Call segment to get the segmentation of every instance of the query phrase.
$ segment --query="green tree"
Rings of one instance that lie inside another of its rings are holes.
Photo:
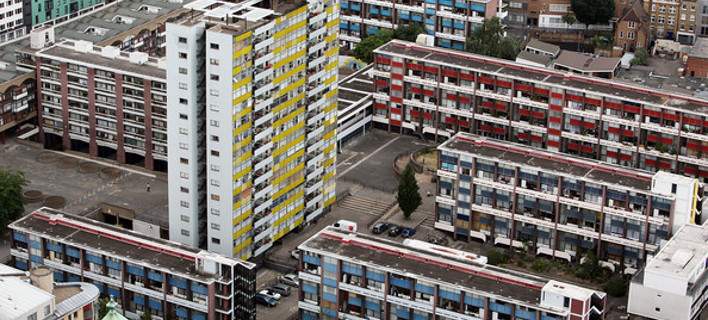
[[[424,28],[421,24],[413,23],[415,24],[404,25],[394,30],[383,29],[379,30],[376,34],[365,37],[354,49],[354,56],[363,61],[369,63],[373,62],[373,51],[377,48],[393,39],[397,39],[414,42],[418,35],[425,32]]]
[[[570,26],[576,23],[577,21],[576,17],[573,15],[568,13],[562,17],[562,21]]]
[[[407,220],[415,210],[420,206],[422,199],[419,193],[419,188],[416,181],[414,172],[411,166],[407,165],[400,178],[397,197],[399,207]]]
[[[612,43],[611,39],[605,36],[599,35],[594,35],[590,40],[591,46],[592,44],[593,49],[608,49],[610,48]]]
[[[149,312],[149,308],[148,310],[144,311],[141,317],[141,320],[152,320],[152,316],[150,310]]]
[[[614,15],[615,5],[613,0],[571,0],[571,8],[575,15],[576,19],[587,26],[595,24],[607,24]]]
[[[632,59],[631,64],[634,65],[648,65],[648,53],[646,49],[644,48],[637,48],[635,52],[635,57]]]
[[[597,257],[593,252],[589,252],[585,257],[584,262],[579,265],[578,266],[575,271],[574,274],[579,278],[587,280],[595,280],[602,275],[603,271],[599,263],[599,259]]]
[[[107,314],[109,310],[108,309],[107,305],[110,300],[108,297],[105,297],[101,299],[100,298],[99,302],[98,319],[103,319]]]
[[[0,169],[0,232],[4,231],[8,224],[20,217],[23,214],[24,210],[22,191],[23,186],[27,184],[23,174],[18,171],[13,171]]]
[[[628,284],[627,280],[620,275],[613,275],[606,283],[603,288],[610,296],[617,297],[623,297],[626,293],[628,288]]]
[[[421,24],[417,23],[411,23],[413,24],[403,25],[393,31],[392,38],[396,39],[413,42],[417,41],[417,36],[420,34],[425,33],[425,29]]]
[[[486,19],[480,28],[475,29],[467,39],[465,47],[466,51],[473,53],[500,58],[511,60],[515,59],[520,50],[520,42],[516,38],[506,36],[503,26],[498,18]]]

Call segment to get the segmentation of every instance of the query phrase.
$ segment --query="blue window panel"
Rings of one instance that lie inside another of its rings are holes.
[[[79,249],[69,246],[66,247],[66,252],[67,256],[73,257],[76,258],[80,258],[80,253]]]
[[[440,298],[443,298],[449,300],[455,301],[459,301],[460,299],[460,294],[458,293],[453,292],[441,289],[439,289],[438,294]]]
[[[301,318],[304,320],[316,320],[318,319],[316,314],[312,313],[313,312],[305,311],[303,309],[303,312]]]
[[[369,11],[370,11],[371,14],[379,14],[379,10],[378,6],[371,6]]]
[[[389,16],[389,17],[391,16],[391,12],[390,8],[382,8],[381,10],[381,14],[384,16]]]
[[[337,312],[338,311],[327,308],[322,308],[321,313],[329,317],[336,318],[337,316]]]
[[[316,294],[318,291],[316,286],[311,284],[305,283],[302,288],[303,292],[312,294]]]
[[[399,19],[404,20],[410,20],[411,18],[410,19],[410,14],[399,14]]]
[[[451,47],[451,43],[449,39],[440,39],[438,41],[440,42],[437,44],[441,47],[445,48],[449,48]],[[465,177],[467,176],[463,176],[461,177]],[[462,189],[459,190],[462,191]]]
[[[432,4],[437,4],[437,0],[425,0],[425,3]]]
[[[188,316],[187,311],[187,309],[183,307],[177,307],[176,306],[175,311],[176,316],[180,317],[185,318]]]
[[[25,271],[29,270],[28,269],[28,263],[26,260],[16,259],[15,263],[15,267],[18,269]]]
[[[457,218],[458,220],[469,221],[470,219],[470,217],[466,215],[462,214],[457,214]]]
[[[465,296],[465,303],[472,306],[478,307],[482,307],[484,306],[484,302],[483,299],[474,297],[475,296]]]
[[[467,9],[468,7],[468,5],[464,2],[456,1],[455,3],[455,7],[458,8]]]
[[[495,303],[490,303],[490,310],[494,311],[495,312],[506,314],[511,314],[511,306],[509,305],[503,305]]]
[[[122,268],[122,263],[119,261],[110,260],[106,260],[106,266],[109,268],[116,270],[121,270]]]
[[[337,265],[328,263],[324,263],[323,267],[325,271],[332,272],[336,272],[337,270]]]
[[[413,19],[410,19],[417,22],[421,22],[423,21],[423,17],[421,15],[415,14],[410,17]]]
[[[409,319],[410,313],[408,308],[400,308],[400,307],[396,309],[396,316],[403,319]]]
[[[46,248],[46,249],[55,252],[63,252],[63,246],[60,244],[55,244],[48,242],[47,241]]]
[[[470,208],[470,204],[467,202],[462,201],[458,201],[458,207],[466,209],[469,209]]]
[[[379,282],[384,282],[385,280],[385,278],[384,273],[371,271],[367,271],[366,275],[367,279]]]
[[[563,318],[560,316],[550,315],[544,314],[543,316],[542,314],[541,320],[559,320]]]
[[[337,286],[337,280],[328,278],[323,278],[323,279],[322,283],[327,286],[336,288]]]
[[[193,292],[198,294],[207,295],[208,293],[208,291],[207,286],[194,282],[193,281],[191,288]]]
[[[460,29],[460,30],[464,29],[465,25],[465,23],[460,21],[455,20],[454,23],[454,28],[456,29]]]
[[[43,258],[41,256],[31,255],[30,256],[30,260],[35,263],[43,264]]]
[[[13,231],[13,239],[19,241],[23,242],[27,242],[27,237],[25,233],[15,231],[14,233]]]
[[[441,188],[450,189],[452,188],[452,184],[451,182],[441,181],[440,180],[439,184]]]
[[[414,320],[427,320],[431,317],[428,316],[430,315],[426,313],[425,315],[416,313],[414,313]]]
[[[340,9],[348,9],[349,7],[349,2],[347,1],[341,1],[340,4]]]
[[[163,281],[163,277],[162,273],[153,271],[149,271],[148,273],[148,277],[149,279],[154,281],[161,282]]]
[[[117,299],[116,300],[120,298],[121,296],[120,290],[117,289],[112,287],[108,287],[108,295],[111,296],[112,296]]]
[[[336,296],[334,294],[328,293],[324,293],[323,295],[323,299],[330,302],[336,303]]]
[[[416,284],[415,289],[416,291],[427,294],[432,295],[434,294],[434,287],[421,284]]]
[[[379,29],[378,27],[372,26],[367,26],[367,35],[374,35],[378,33]]]
[[[134,295],[133,298],[133,302],[138,305],[144,305],[144,300],[145,300],[144,296],[140,295]]]
[[[435,15],[436,13],[435,9],[433,8],[426,8],[425,10],[425,14],[430,15]]]
[[[440,5],[451,7],[453,6],[453,4],[452,0],[440,0],[438,1]]]
[[[340,22],[340,29],[343,30],[348,30],[349,27],[348,22],[344,21]]]
[[[106,292],[106,288],[105,284],[104,284],[100,282],[94,281],[92,284],[96,286],[99,290],[102,293],[100,294],[105,294]]]
[[[361,4],[357,3],[352,3],[351,6],[351,10],[354,11],[361,11]]]
[[[371,298],[367,298],[366,303],[366,308],[372,310],[378,311],[381,309],[380,302],[379,304],[378,300],[367,300]]]
[[[30,246],[33,248],[37,249],[41,249],[42,247],[41,242],[37,241],[30,241]]]
[[[316,265],[320,265],[320,260],[317,256],[307,255],[303,255],[303,261],[310,264]]]
[[[353,305],[361,307],[362,303],[361,299],[357,297],[351,296],[350,296],[348,300],[348,304],[351,305]]]
[[[127,264],[127,272],[130,274],[142,276],[144,276],[144,269],[143,267],[131,264]]]
[[[398,287],[411,289],[411,281],[409,280],[393,277],[391,277],[390,280],[391,285],[394,285]]]
[[[471,4],[470,8],[474,11],[480,12],[483,13],[486,11],[486,8],[484,4]]]
[[[451,214],[451,210],[448,208],[442,207],[438,207],[438,213],[444,215],[449,215]]]
[[[156,310],[160,310],[162,309],[162,305],[160,301],[152,299],[149,299],[149,300],[148,304],[150,309]]]
[[[64,273],[61,271],[54,271],[53,275],[54,277],[55,282],[64,282]]]
[[[523,310],[517,309],[515,312],[515,319],[532,320],[536,320],[536,312],[527,310]]]
[[[172,286],[184,289],[186,289],[188,288],[187,284],[187,280],[183,278],[175,276],[170,276],[169,279],[169,284]]]
[[[192,320],[206,320],[206,314],[196,311],[192,311]]]
[[[455,231],[456,234],[464,237],[469,236],[469,230],[458,228],[456,228]]]
[[[86,253],[86,260],[89,262],[96,264],[103,265],[103,260],[101,256],[94,255],[92,254]]]
[[[351,274],[354,275],[361,276],[363,275],[363,271],[361,267],[351,266],[347,265],[343,265],[342,271],[345,273]]]
[[[73,274],[68,274],[67,277],[67,282],[81,282],[81,277],[79,275]]]

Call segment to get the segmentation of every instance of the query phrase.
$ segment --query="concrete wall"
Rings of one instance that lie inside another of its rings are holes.
[[[630,289],[628,303],[628,311],[629,313],[659,320],[679,320],[688,319],[689,315],[690,301],[688,297],[654,289],[638,283],[630,283]]]

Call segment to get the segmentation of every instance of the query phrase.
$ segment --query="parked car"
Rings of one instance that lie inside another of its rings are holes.
[[[413,228],[408,227],[401,229],[401,236],[404,238],[408,238],[413,236],[416,232],[417,231]]]
[[[295,249],[290,252],[291,253],[291,257],[295,259],[299,259],[300,255],[300,251],[299,249]]]
[[[400,234],[401,230],[401,229],[399,226],[395,225],[391,225],[389,229],[388,230],[388,235],[391,237],[396,237]]]
[[[279,277],[279,282],[292,287],[299,287],[299,281],[297,275],[293,274],[287,274]]]
[[[280,283],[272,286],[270,289],[274,292],[278,293],[282,296],[289,296],[291,292],[290,287],[289,287],[286,285]]]
[[[381,234],[385,232],[389,229],[390,225],[390,224],[384,222],[380,222],[378,223],[377,223],[373,226],[372,231],[373,234]]]
[[[278,301],[281,299],[281,295],[269,289],[266,289],[262,290],[258,293],[267,296],[277,301]]]
[[[277,305],[277,301],[265,295],[260,294],[256,294],[255,299],[256,303],[267,306],[268,307],[274,307]]]

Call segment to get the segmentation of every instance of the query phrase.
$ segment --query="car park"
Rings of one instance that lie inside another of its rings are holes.
[[[297,275],[293,274],[287,274],[279,277],[279,282],[292,287],[299,287],[299,281]]]
[[[259,294],[267,296],[277,301],[278,301],[281,299],[281,295],[280,294],[275,292],[270,289],[264,289],[260,291]]]
[[[380,223],[376,223],[372,228],[372,233],[375,234],[381,234],[385,232],[389,229],[390,225],[390,224],[383,222],[378,222]]]
[[[401,229],[399,226],[395,225],[391,225],[389,229],[388,230],[388,235],[391,237],[396,237],[400,234],[401,230]]]
[[[277,305],[277,301],[265,295],[260,294],[256,294],[255,299],[256,303],[270,307],[274,307]]]
[[[291,292],[290,287],[284,284],[280,283],[274,285],[269,289],[272,290],[274,292],[278,293],[282,296],[289,296]]]
[[[401,229],[401,236],[404,238],[408,238],[413,236],[416,232],[417,231],[413,228],[408,227]]]

